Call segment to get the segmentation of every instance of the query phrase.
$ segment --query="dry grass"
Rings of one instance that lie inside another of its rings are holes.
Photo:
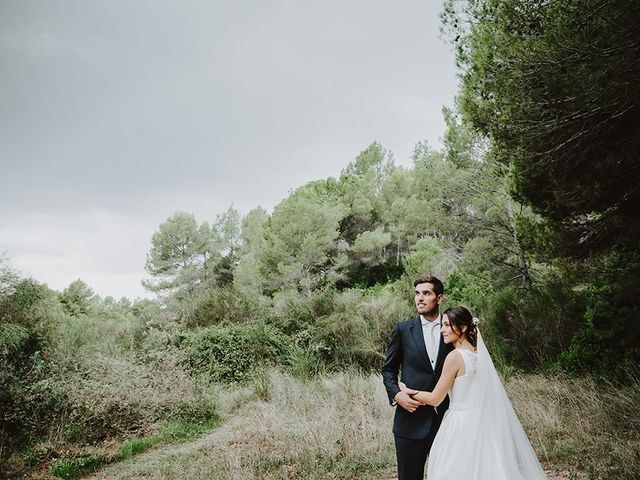
[[[67,399],[68,418],[61,419],[70,424],[82,425],[93,430],[89,438],[107,437],[115,433],[128,433],[144,431],[156,422],[178,417],[187,418],[201,411],[213,412],[216,408],[196,385],[191,377],[178,365],[168,358],[162,363],[150,365],[122,355],[117,357],[99,354],[83,358],[82,367],[67,373],[58,388],[64,391]],[[70,425],[61,425],[63,430]]]
[[[393,479],[395,460],[390,429],[393,411],[388,405],[381,381],[378,375],[365,376],[354,373],[340,373],[306,382],[272,371],[252,388],[245,387],[218,393],[217,403],[227,418],[223,426],[192,443],[168,447],[144,454],[129,461],[109,467],[92,478],[129,480],[140,479],[301,479]],[[630,408],[640,395],[637,387],[599,393],[592,381],[530,376],[510,378],[507,388],[517,411],[551,479],[637,479],[639,445],[638,420],[628,417],[634,412]]]
[[[223,427],[193,443],[148,454],[125,464],[117,465],[107,469],[95,478],[124,479],[154,478],[175,479],[264,479],[303,478],[307,479],[370,478],[378,472],[386,471],[395,462],[390,429],[392,409],[388,406],[383,388],[379,378],[350,373],[341,373],[307,382],[301,381],[277,372],[271,372],[268,377],[269,402],[258,400],[253,392],[244,388],[224,394],[227,411],[234,412]],[[261,385],[258,392],[264,394],[265,385]]]
[[[530,375],[510,379],[507,383],[509,395],[539,457],[551,470],[572,472],[572,478],[607,479],[640,479],[640,419],[635,411],[640,403],[640,384],[622,388],[604,387],[587,378],[571,379],[564,377],[552,378]]]

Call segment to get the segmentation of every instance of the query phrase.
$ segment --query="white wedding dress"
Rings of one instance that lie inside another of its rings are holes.
[[[509,400],[480,334],[478,334],[477,354],[465,349],[456,349],[464,360],[465,374],[456,378],[449,393],[450,405],[434,441],[428,459],[427,480],[537,480],[546,478],[543,471]]]

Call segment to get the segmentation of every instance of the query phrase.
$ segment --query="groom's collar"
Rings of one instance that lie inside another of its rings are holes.
[[[424,316],[420,314],[419,317],[421,325],[434,324],[434,323],[441,324],[441,320],[442,320],[440,312],[437,317],[437,318],[432,321],[428,321],[428,320],[424,318]]]

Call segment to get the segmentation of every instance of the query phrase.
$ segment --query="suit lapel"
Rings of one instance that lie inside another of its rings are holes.
[[[431,368],[431,363],[427,353],[421,322],[420,315],[414,319],[414,320],[410,328],[412,336],[416,344],[416,347],[426,363]]]

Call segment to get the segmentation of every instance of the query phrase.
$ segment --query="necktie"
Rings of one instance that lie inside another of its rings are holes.
[[[427,325],[427,352],[429,356],[432,365],[434,365],[436,360],[436,348],[435,329],[440,326],[438,322],[434,322]]]

